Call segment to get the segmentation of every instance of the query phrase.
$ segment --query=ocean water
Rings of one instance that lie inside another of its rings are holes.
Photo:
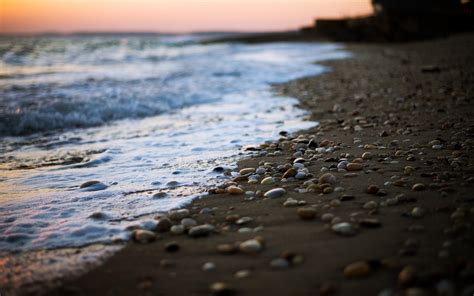
[[[349,57],[348,53],[336,45],[327,43],[279,43],[258,45],[228,44],[200,45],[197,36],[108,36],[29,37],[0,37],[0,253],[5,253],[44,248],[73,247],[128,239],[130,234],[126,229],[129,225],[155,226],[151,214],[182,206],[194,198],[205,195],[205,188],[228,178],[213,169],[217,167],[234,167],[237,160],[245,156],[241,147],[277,138],[280,130],[291,132],[313,126],[318,123],[303,120],[306,114],[296,107],[296,99],[276,96],[271,89],[271,84],[323,73],[327,69],[316,62]],[[81,183],[97,179],[104,185],[80,189]]]

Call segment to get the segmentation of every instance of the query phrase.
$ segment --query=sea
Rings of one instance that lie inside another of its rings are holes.
[[[97,34],[93,35],[0,36],[0,255],[44,249],[79,247],[100,243],[106,244],[129,240],[131,225],[154,228],[153,214],[181,207],[196,198],[204,198],[207,188],[228,180],[221,169],[234,169],[237,161],[249,155],[244,147],[278,139],[280,131],[293,132],[314,126],[318,123],[306,120],[307,114],[297,107],[297,99],[278,95],[272,85],[331,71],[317,62],[350,57],[349,53],[338,45],[330,43],[284,43],[252,44],[233,43],[203,44],[204,34],[164,35]],[[99,181],[96,185],[80,188],[87,181]]]

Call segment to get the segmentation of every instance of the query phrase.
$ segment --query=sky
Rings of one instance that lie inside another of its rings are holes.
[[[0,0],[0,33],[74,32],[81,31],[112,31],[182,32],[207,31],[272,31],[296,29],[312,23],[314,18],[322,18],[352,16],[372,13],[370,0]]]

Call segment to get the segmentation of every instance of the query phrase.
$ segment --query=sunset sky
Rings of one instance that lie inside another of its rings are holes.
[[[294,29],[311,23],[315,17],[336,17],[366,14],[371,12],[370,0],[0,0],[0,33],[7,33],[18,32],[27,33],[51,31],[56,32],[95,31],[145,31],[178,32],[224,30],[253,31],[267,31]]]

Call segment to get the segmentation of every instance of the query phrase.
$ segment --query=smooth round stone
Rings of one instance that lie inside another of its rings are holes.
[[[352,163],[347,164],[347,171],[359,171],[363,169],[363,164],[361,163],[356,163],[352,162]]]
[[[297,211],[298,216],[303,220],[312,220],[316,218],[317,213],[316,209],[315,209],[311,207],[305,207],[303,208],[299,208]]]
[[[262,244],[257,240],[256,239],[252,239],[242,242],[239,246],[239,250],[244,253],[250,254],[254,254],[260,252],[263,248]]]
[[[238,232],[240,234],[245,234],[254,232],[255,231],[251,228],[247,227],[245,227],[238,229],[237,233]]]
[[[169,231],[172,226],[172,225],[171,221],[167,218],[162,218],[158,220],[156,227],[156,231],[161,232],[165,232]]]
[[[155,193],[152,197],[155,199],[158,199],[167,197],[168,195],[168,193],[164,192],[157,192],[159,193]]]
[[[304,163],[306,160],[303,158],[298,158],[294,160],[293,163]]]
[[[231,244],[221,244],[216,247],[217,251],[222,254],[232,254],[236,253],[238,249],[235,245]]]
[[[197,225],[197,221],[191,218],[185,218],[181,220],[181,225],[186,226],[184,227],[189,228]]]
[[[413,208],[411,212],[411,216],[415,218],[422,218],[425,214],[425,210],[419,207],[414,207],[416,208]]]
[[[104,184],[99,181],[88,181],[80,185],[81,192],[82,191],[99,191],[108,188],[108,186]]]
[[[234,275],[234,277],[240,279],[247,278],[251,275],[251,271],[249,270],[241,270],[237,271]]]
[[[363,153],[361,157],[362,159],[367,160],[371,159],[373,156],[371,152],[367,152]]]
[[[332,230],[338,234],[345,236],[350,236],[355,234],[355,231],[354,227],[350,224],[346,222],[343,222],[335,224],[331,227]]]
[[[291,207],[298,206],[298,201],[294,199],[290,198],[288,198],[283,204],[284,207]]]
[[[260,167],[256,169],[255,173],[259,175],[263,175],[265,174],[267,170],[265,168],[261,167]]]
[[[342,170],[346,170],[347,166],[349,162],[346,160],[342,160],[344,161],[340,161],[337,166],[337,168]]]
[[[422,191],[426,189],[426,186],[422,183],[416,183],[418,184],[414,184],[412,188],[413,191]]]
[[[255,172],[255,168],[246,168],[242,169],[239,171],[240,175],[244,175],[251,174]]]
[[[294,163],[293,166],[293,168],[297,170],[302,169],[306,166],[302,163]]]
[[[366,262],[365,261],[361,261],[359,262],[355,262],[351,264],[350,264],[344,268],[344,276],[347,278],[359,278],[368,276],[371,271],[370,265]]]
[[[271,185],[275,183],[275,181],[273,177],[268,177],[264,178],[261,182],[262,185]]]
[[[213,213],[213,210],[209,208],[204,208],[200,210],[199,214],[204,215],[209,215]]]
[[[178,235],[184,233],[185,229],[185,226],[183,225],[173,225],[172,227],[171,225],[170,232],[173,234]]]
[[[332,174],[330,173],[326,173],[321,176],[320,175],[319,182],[322,183],[335,184],[337,182],[337,178]]]
[[[170,211],[168,215],[170,219],[175,220],[180,220],[189,216],[190,214],[189,210],[187,209],[180,209],[178,210],[174,210]]]
[[[372,194],[377,194],[379,192],[380,188],[378,186],[374,185],[369,185],[367,189],[367,193]]]
[[[216,270],[216,266],[215,263],[211,262],[207,262],[203,264],[202,269],[203,271],[207,272],[211,272]]]
[[[302,180],[307,178],[307,174],[303,172],[298,172],[294,177],[296,178],[294,179]]]
[[[266,192],[265,191],[264,197],[271,198],[278,198],[282,196],[286,193],[286,190],[282,188],[275,188],[270,190]]]
[[[377,202],[373,201],[369,201],[367,202],[363,205],[364,210],[365,209],[373,209],[377,208],[378,204]]]
[[[209,224],[205,224],[203,225],[195,226],[190,229],[188,233],[191,237],[201,237],[209,235],[209,234],[215,230],[214,226]]]
[[[132,235],[135,241],[142,243],[149,243],[154,241],[155,239],[156,241],[156,235],[154,232],[146,230],[138,229],[137,229],[133,231]]]
[[[283,258],[275,258],[277,259],[273,259],[270,263],[270,267],[274,269],[285,269],[289,268],[290,264],[289,261]]]
[[[322,215],[321,216],[321,221],[326,222],[331,222],[334,217],[335,216],[331,213],[326,213]]]
[[[239,195],[244,194],[245,191],[242,189],[236,186],[232,186],[234,185],[227,187],[226,191],[230,194],[233,195]]]
[[[253,218],[249,217],[241,217],[243,218],[239,218],[235,223],[239,225],[241,225],[249,223],[253,221]]]
[[[219,296],[224,296],[233,295],[237,292],[235,290],[231,288],[228,284],[221,282],[215,282],[217,283],[213,283],[210,287],[210,290],[212,294],[212,295]]]

